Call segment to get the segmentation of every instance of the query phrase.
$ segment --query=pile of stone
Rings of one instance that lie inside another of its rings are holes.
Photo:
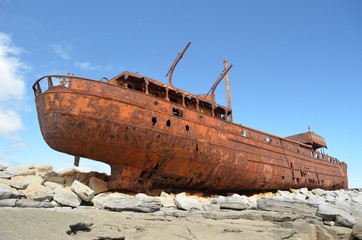
[[[176,195],[162,192],[160,196],[148,196],[141,193],[134,195],[120,193],[108,192],[107,183],[109,176],[97,172],[83,173],[73,169],[61,172],[52,171],[52,166],[36,166],[32,163],[24,167],[8,168],[0,165],[0,207],[61,208],[104,209],[114,211],[128,211],[149,213],[154,216],[183,218],[192,217],[197,217],[216,220],[235,219],[245,219],[255,221],[267,221],[277,226],[273,231],[280,239],[313,239],[313,236],[319,236],[318,239],[362,239],[362,190],[349,190],[327,191],[320,189],[309,190],[305,188],[287,191],[280,191],[250,196],[238,195],[205,197],[180,193]]]

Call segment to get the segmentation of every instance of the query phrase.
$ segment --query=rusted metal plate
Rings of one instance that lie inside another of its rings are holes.
[[[311,188],[338,189],[348,187],[346,164],[334,158],[316,151],[309,145],[276,136],[230,122],[231,110],[206,99],[134,73],[125,72],[107,82],[93,80],[71,76],[47,76],[40,79],[33,86],[41,131],[45,140],[50,147],[58,151],[79,157],[83,157],[107,163],[111,166],[111,177],[110,188],[115,189],[133,191],[146,191],[152,189],[192,189],[200,191],[228,191],[239,192],[243,191],[283,189],[304,187]],[[46,82],[47,89],[39,89],[39,82]],[[58,77],[64,79],[58,85],[54,81]]]

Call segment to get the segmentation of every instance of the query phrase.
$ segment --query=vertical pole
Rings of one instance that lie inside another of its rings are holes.
[[[230,85],[229,83],[228,72],[225,76],[226,89],[227,99],[228,108],[231,110],[231,104],[230,89]],[[228,67],[227,60],[228,59],[224,58],[224,69],[227,69]],[[232,121],[232,113],[230,116],[230,120]]]

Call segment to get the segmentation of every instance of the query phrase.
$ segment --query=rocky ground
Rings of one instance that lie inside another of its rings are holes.
[[[95,239],[99,240],[124,239],[261,239],[362,239],[362,190],[349,190],[327,191],[320,189],[301,189],[249,196],[239,195],[205,197],[181,193],[176,195],[163,192],[160,196],[148,196],[144,194],[132,195],[108,192],[105,174],[95,173],[81,173],[74,169],[63,172],[52,171],[52,166],[36,166],[30,164],[25,167],[12,168],[0,167],[0,239]]]

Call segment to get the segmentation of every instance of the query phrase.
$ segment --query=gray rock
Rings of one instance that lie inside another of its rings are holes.
[[[248,208],[248,199],[241,196],[237,194],[234,194],[234,195],[227,197],[220,196],[217,198],[212,199],[211,203],[219,205],[221,209],[228,209],[239,210],[243,210]]]
[[[28,199],[38,201],[48,200],[50,201],[53,197],[53,191],[50,189],[38,183],[30,183],[26,189],[23,192]]]
[[[176,195],[176,196],[174,200],[176,206],[180,209],[190,211],[188,210],[194,209],[199,210],[203,210],[203,207],[201,203],[195,199],[187,197],[181,194]]]
[[[142,200],[138,198],[131,196],[113,196],[109,198],[105,198],[103,202],[103,204],[104,208],[116,211],[126,211],[145,212],[154,212],[158,211],[161,207],[161,202],[157,199],[150,199]]]
[[[272,198],[262,197],[262,198],[258,199],[257,203],[258,205],[258,209],[264,210],[267,211],[288,212],[300,214],[304,214],[315,215],[317,208],[317,206],[306,202],[303,202],[289,201],[277,198],[276,197]]]
[[[43,177],[45,181],[55,182],[57,183],[64,184],[65,182],[65,178],[56,172],[52,171],[48,172],[43,176]]]
[[[220,211],[220,206],[216,204],[202,204],[204,210],[207,211],[212,212],[216,212]]]
[[[36,169],[32,168],[30,169],[26,167],[17,167],[13,168],[9,168],[8,167],[7,172],[11,173],[15,176],[20,176],[31,175],[35,175],[36,173]]]
[[[7,166],[1,165],[0,163],[0,171],[3,171],[7,169]]]
[[[10,186],[10,180],[9,179],[1,178],[0,179],[0,184],[4,184]]]
[[[355,225],[353,226],[352,231],[352,232],[355,237],[356,238],[362,240],[362,219],[359,219]]]
[[[302,188],[298,190],[300,191],[299,192],[304,195],[309,196],[310,195],[310,191],[309,193],[308,188]]]
[[[0,199],[5,199],[10,198],[12,194],[12,190],[10,186],[4,184],[0,184]]]
[[[316,188],[318,189],[313,189],[311,192],[316,196],[324,196],[326,193],[326,191],[322,189]]]
[[[0,178],[9,179],[13,177],[14,175],[15,177],[15,174],[7,171],[0,171]]]
[[[1,200],[0,201],[0,207],[15,207],[17,199],[3,199]]]
[[[43,185],[54,191],[56,191],[56,189],[61,188],[65,187],[64,186],[64,185],[59,183],[47,181],[43,183]]]
[[[108,187],[106,182],[96,177],[90,177],[88,185],[95,193],[96,194],[108,191]]]
[[[72,191],[76,193],[80,198],[87,202],[91,201],[94,196],[95,192],[90,188],[87,186],[76,180],[75,179],[71,186]]]
[[[25,167],[29,169],[31,169],[35,168],[35,164],[33,163],[28,163],[28,165],[27,163]]]
[[[78,195],[73,192],[70,188],[59,188],[54,194],[54,200],[60,204],[65,206],[76,207],[80,205],[81,204],[81,200],[78,196]]]
[[[14,199],[20,198],[26,195],[19,193],[19,191],[15,188],[11,188],[12,192],[11,198],[16,198]]]
[[[15,176],[11,178],[10,182],[10,186],[11,186],[18,189],[24,189],[31,183],[36,183],[41,185],[44,181],[42,177],[38,176],[31,175],[27,176]]]
[[[54,207],[50,202],[44,201],[37,201],[26,199],[20,199],[16,201],[16,207],[20,207],[35,208],[50,208]]]
[[[347,212],[333,205],[326,203],[318,205],[318,211],[317,209],[316,215],[322,218],[323,220],[328,221],[334,221],[342,225],[347,227],[352,228],[356,221],[352,215],[351,215]]]

